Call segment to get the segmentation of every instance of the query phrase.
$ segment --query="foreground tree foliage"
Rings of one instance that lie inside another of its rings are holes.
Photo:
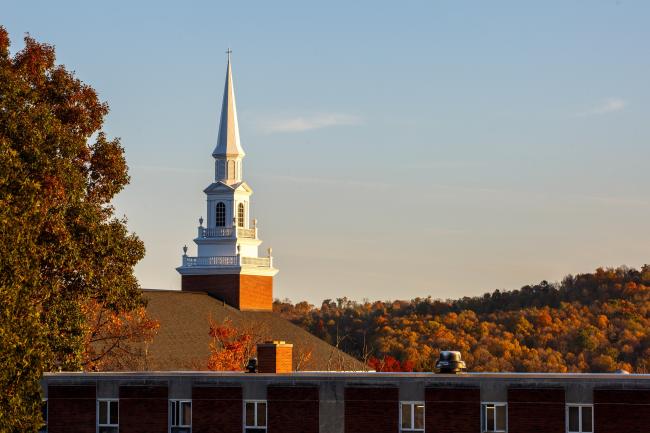
[[[129,181],[122,147],[116,139],[109,139],[100,131],[109,107],[100,101],[93,89],[76,78],[62,66],[56,65],[54,48],[26,36],[24,49],[11,56],[8,33],[0,26],[0,391],[0,431],[25,432],[36,431],[40,424],[40,377],[44,371],[80,370],[83,366],[88,329],[83,307],[87,302],[96,302],[108,311],[118,314],[136,310],[143,305],[133,267],[144,255],[143,243],[126,229],[125,221],[114,217],[110,201]]]
[[[429,298],[404,301],[355,303],[345,298],[324,301],[319,309],[305,303],[275,302],[273,309],[311,332],[381,371],[432,371],[441,349],[460,350],[470,371],[573,372],[610,372],[620,369],[638,373],[650,373],[650,264],[639,270],[623,267],[615,269],[598,269],[593,273],[566,277],[559,285],[546,282],[512,291],[496,291],[483,296],[444,301]]]
[[[114,310],[107,308],[95,299],[91,299],[81,305],[86,322],[84,331],[85,339],[82,366],[84,370],[97,371],[136,371],[149,370],[147,355],[148,344],[152,342],[160,326],[160,322],[149,317],[143,305],[130,311],[115,312]]]

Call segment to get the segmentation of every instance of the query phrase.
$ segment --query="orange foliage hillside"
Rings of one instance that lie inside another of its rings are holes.
[[[356,303],[345,298],[324,301],[319,309],[304,302],[294,305],[289,302],[275,301],[274,309],[314,334],[353,355],[380,368],[432,371],[440,350],[460,350],[470,371],[571,372],[609,372],[621,369],[641,373],[650,373],[650,265],[645,265],[639,270],[622,267],[614,269],[598,269],[593,273],[568,276],[560,283],[552,284],[546,282],[512,291],[495,291],[482,296],[443,301],[428,298],[405,301]]]

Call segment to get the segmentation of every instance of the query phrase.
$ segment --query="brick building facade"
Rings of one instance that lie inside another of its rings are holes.
[[[447,432],[462,433],[489,431],[551,433],[569,432],[618,433],[646,433],[650,431],[650,375],[586,374],[480,374],[440,375],[425,373],[309,373],[263,374],[185,372],[171,373],[54,373],[45,375],[42,382],[48,417],[48,432],[89,433],[98,431],[98,401],[111,400],[119,403],[118,432],[270,433]],[[184,401],[192,415],[185,419],[186,427],[172,427],[171,404],[175,401]]]
[[[183,291],[208,293],[215,298],[223,301],[227,304],[240,310],[249,311],[271,311],[273,300],[273,277],[268,276],[237,274],[227,274],[223,275],[183,275],[181,281],[181,288]]]

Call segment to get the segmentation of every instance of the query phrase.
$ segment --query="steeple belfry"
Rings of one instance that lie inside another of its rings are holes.
[[[239,131],[231,62],[231,50],[227,50],[228,60],[219,127],[217,143],[212,155],[215,159],[215,181],[220,181],[230,184],[241,182],[242,178],[242,159],[246,155],[241,145]]]
[[[273,266],[272,249],[268,248],[265,256],[260,257],[258,249],[262,242],[258,237],[259,227],[257,220],[251,218],[251,197],[253,191],[242,178],[242,160],[245,155],[240,142],[230,55],[228,49],[228,62],[217,144],[212,154],[215,161],[215,180],[203,190],[206,195],[206,218],[200,217],[196,238],[197,256],[187,255],[187,247],[183,248],[182,265],[176,269],[181,275],[182,290],[205,292],[240,310],[272,310],[273,296],[273,277],[279,270]]]

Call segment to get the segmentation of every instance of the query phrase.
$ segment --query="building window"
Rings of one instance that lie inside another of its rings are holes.
[[[228,162],[228,179],[234,179],[236,178],[235,171],[235,161],[231,160],[229,161]]]
[[[98,400],[97,403],[98,408],[97,413],[97,419],[98,433],[118,433],[119,429],[119,401],[114,399],[110,400]]]
[[[224,202],[220,202],[216,204],[215,214],[216,226],[219,227],[224,227],[226,222],[226,211]]]
[[[43,399],[42,401],[41,408],[41,412],[42,418],[44,423],[38,431],[40,433],[47,433],[48,427],[48,403],[47,399]]]
[[[400,432],[424,432],[424,422],[425,406],[423,402],[401,402],[400,419]]]
[[[267,429],[267,405],[266,401],[245,401],[244,406],[244,427],[245,433],[266,433]]]
[[[239,203],[238,208],[238,226],[240,227],[244,227],[245,215],[245,207],[243,203]]]
[[[571,405],[567,405],[567,413],[566,417],[567,423],[567,433],[593,433],[593,405]]]
[[[486,433],[499,432],[507,432],[507,407],[506,403],[482,403],[481,420],[482,432]]]
[[[191,406],[191,401],[187,400],[170,400],[170,433],[191,433],[191,419],[192,415]]]

